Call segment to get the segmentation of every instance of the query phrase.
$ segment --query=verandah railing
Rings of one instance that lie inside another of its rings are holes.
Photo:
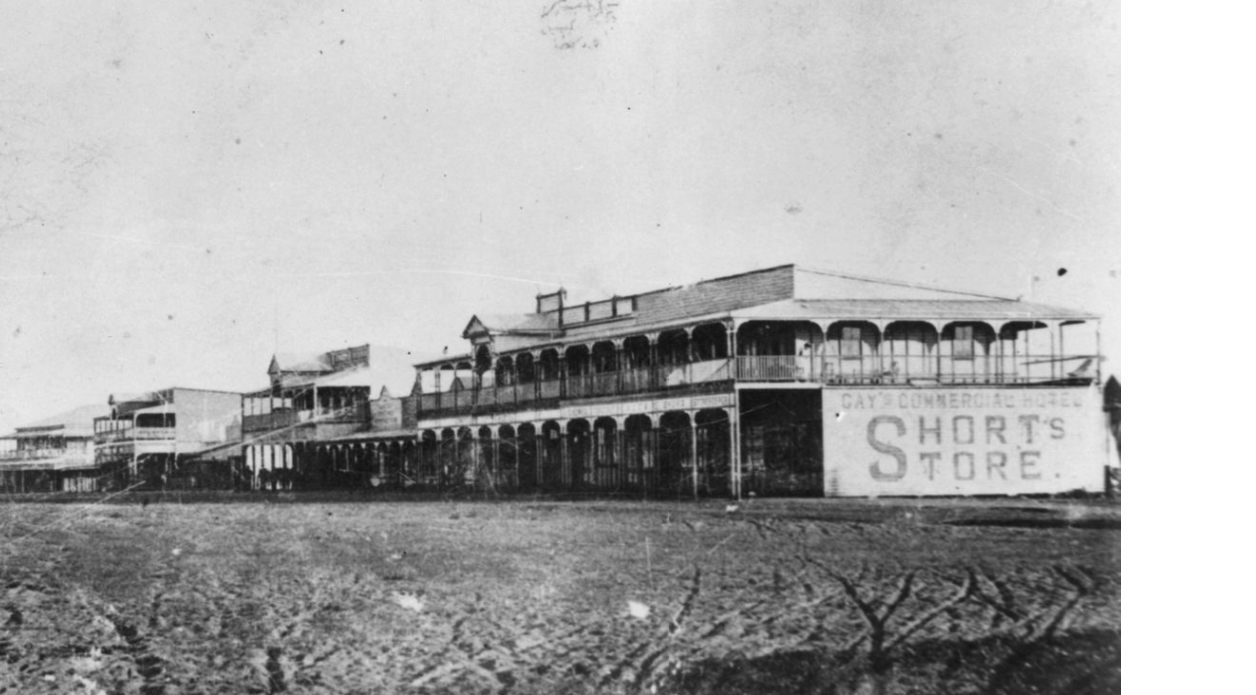
[[[524,405],[537,401],[593,398],[663,391],[729,381],[733,372],[732,363],[728,358],[685,364],[659,366],[589,374],[571,374],[559,379],[549,379],[468,389],[455,388],[445,392],[419,394],[417,411],[421,414],[439,411],[460,412],[475,409]]]
[[[597,398],[666,391],[731,381],[778,383],[807,383],[859,385],[1012,385],[1083,382],[1094,379],[1097,356],[1083,354],[1058,356],[994,355],[966,358],[889,354],[849,358],[829,355],[793,355],[742,356],[675,365],[664,365],[588,374],[569,374],[562,378],[470,388],[456,388],[443,392],[418,395],[418,414],[466,412],[483,409],[509,409],[537,401]]]

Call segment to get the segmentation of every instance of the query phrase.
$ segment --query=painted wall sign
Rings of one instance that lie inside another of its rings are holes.
[[[922,390],[900,389],[853,390],[825,389],[822,397],[825,461],[825,488],[828,495],[854,496],[1058,493],[1073,490],[1102,491],[1105,457],[1102,404],[1097,388],[1079,387],[1055,389],[972,389]]]
[[[733,395],[729,393],[706,396],[613,403],[578,406],[569,406],[561,408],[562,418],[591,418],[609,416],[687,410],[693,410],[729,407],[733,405]]]

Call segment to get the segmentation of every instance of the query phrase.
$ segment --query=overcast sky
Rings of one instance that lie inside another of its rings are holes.
[[[574,301],[639,291],[787,262],[1028,299],[1103,313],[1109,370],[1120,365],[1120,29],[1117,3],[892,0],[698,4],[634,0],[589,5],[512,2],[162,2],[8,4],[0,28],[0,430],[122,392],[182,386],[236,390],[262,387],[273,350],[324,350],[368,342],[410,348],[421,358],[453,346],[471,313],[529,312],[535,294],[563,284]]]

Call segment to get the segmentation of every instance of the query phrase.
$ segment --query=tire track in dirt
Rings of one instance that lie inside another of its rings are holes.
[[[0,633],[0,663],[12,663],[16,661],[19,655],[15,653],[14,644],[9,632],[19,630],[25,621],[20,608],[14,605],[5,605],[3,610],[8,614],[3,626],[4,632]]]
[[[165,691],[164,685],[157,681],[163,673],[161,661],[149,651],[149,640],[132,624],[117,615],[110,615],[108,618],[125,644],[124,652],[135,666],[136,671],[143,680],[140,690],[141,695],[162,695]]]
[[[987,571],[979,578],[977,568],[965,566],[963,579],[953,580],[943,575],[929,576],[926,583],[948,588],[950,593],[944,597],[931,599],[932,604],[914,608],[912,612],[900,614],[908,600],[915,596],[921,576],[916,569],[900,572],[889,587],[873,591],[872,598],[865,598],[859,589],[868,585],[864,577],[869,567],[861,564],[859,575],[853,580],[846,574],[810,556],[807,546],[798,536],[807,534],[805,528],[785,530],[747,517],[748,521],[766,541],[769,533],[791,544],[804,569],[794,575],[810,597],[816,593],[804,576],[807,567],[815,568],[836,581],[865,624],[864,630],[840,648],[840,652],[852,653],[862,646],[869,659],[873,689],[884,687],[884,679],[895,663],[895,653],[944,614],[953,616],[951,633],[958,629],[956,617],[972,604],[991,610],[989,631],[997,631],[999,620],[1007,622],[1014,631],[1037,622],[1040,626],[1019,651],[1028,652],[1041,640],[1052,635],[1067,625],[1067,618],[1077,605],[1097,587],[1099,581],[1084,569],[1056,566],[1051,570],[1070,586],[1071,590],[1061,604],[1059,598],[1051,598],[1043,609],[1035,612],[1022,610],[1007,584]],[[822,639],[824,619],[819,617],[804,641]],[[784,581],[779,569],[774,569],[773,580],[778,593]]]
[[[450,635],[445,648],[433,654],[433,659],[441,662],[422,670],[409,679],[410,687],[432,687],[451,688],[461,686],[468,676],[502,695],[510,692],[520,680],[515,671],[521,667],[520,654],[551,642],[542,638],[521,648],[507,635],[523,631],[494,621],[486,616],[481,605],[483,598],[478,592],[470,605],[458,611],[459,615],[449,626]],[[472,631],[467,627],[473,623],[479,623],[489,629]],[[584,632],[585,626],[565,633],[564,637]]]
[[[912,571],[907,594],[883,623],[882,647],[893,664],[891,690],[926,658],[949,657],[990,636],[979,672],[959,665],[946,682],[962,681],[980,692],[996,663],[1028,634],[1051,634],[1050,650],[1091,626],[1111,632],[1119,602],[1111,588],[1120,575],[1079,565],[1053,566],[1037,558],[950,560],[933,552],[919,565],[910,546],[929,541],[910,526],[797,524],[788,520],[743,518],[750,527],[729,533],[741,515],[714,515],[688,527],[680,524],[656,537],[660,553],[691,553],[656,564],[654,576],[636,573],[637,549],[627,541],[589,549],[593,557],[623,563],[575,573],[571,581],[584,589],[544,594],[513,584],[504,592],[458,578],[425,585],[428,609],[393,609],[388,595],[411,588],[368,570],[352,580],[353,565],[319,579],[268,560],[239,555],[250,567],[225,571],[209,565],[220,560],[189,550],[181,560],[186,577],[144,572],[154,589],[117,607],[138,638],[129,640],[101,616],[103,639],[83,644],[103,646],[108,671],[133,682],[100,682],[110,693],[164,683],[169,692],[385,692],[406,689],[408,681],[424,692],[477,692],[511,695],[552,692],[675,692],[701,685],[705,692],[737,691],[731,669],[748,660],[750,669],[809,668],[805,653],[836,661],[822,667],[859,675],[866,668],[873,632],[847,588],[818,565],[843,574],[866,608],[879,615],[895,604]],[[73,648],[53,650],[2,624],[16,612],[28,627],[48,624],[68,590],[59,588],[44,601],[25,591],[16,603],[0,598],[0,639],[13,635],[23,678],[40,679],[42,663],[65,669]],[[655,605],[647,620],[610,610],[624,595]],[[149,684],[136,672],[145,653],[163,658],[162,672]],[[1021,687],[1026,669],[1011,667],[992,689]],[[73,599],[81,612],[103,603],[93,588]],[[551,582],[555,571],[542,557],[529,567]],[[55,630],[83,623],[57,617]],[[1025,650],[1038,663],[1050,662],[1044,653]],[[886,556],[875,555],[880,540],[887,541]],[[199,644],[215,644],[213,654],[195,647]],[[420,582],[423,573],[413,572],[406,580]],[[482,590],[488,601],[469,599]]]
[[[1025,618],[1018,607],[1015,598],[1011,593],[1006,584],[986,570],[981,570],[974,573],[974,588],[973,597],[980,602],[992,609],[988,628],[991,632],[999,630],[1002,619],[1007,621],[1014,627],[1021,623]],[[983,582],[994,589],[983,587]]]
[[[667,641],[646,656],[642,661],[637,670],[637,678],[634,684],[638,689],[643,688],[650,680],[659,677],[659,661],[670,649],[671,643],[684,627],[686,620],[692,611],[695,603],[701,591],[701,568],[695,564],[690,587],[680,607],[667,626]]]
[[[1061,605],[1039,635],[1039,639],[1052,636],[1057,630],[1071,611],[1095,588],[1093,579],[1081,579],[1085,575],[1079,570],[1075,569],[1071,571],[1064,565],[1056,565],[1051,568],[1056,574],[1064,579],[1073,589],[1072,594],[1065,603]]]
[[[955,585],[944,577],[940,578],[943,583],[952,585],[955,589],[955,594],[925,612],[902,628],[896,633],[892,633],[892,638],[885,646],[886,652],[905,642],[937,618],[960,604],[969,600],[973,596],[976,581],[975,572],[972,568],[966,568],[966,574],[963,584]]]
[[[1003,659],[997,664],[982,694],[991,695],[1004,692],[1013,680],[1016,673],[1030,656],[1044,643],[1054,637],[1068,614],[1086,597],[1092,594],[1101,581],[1082,568],[1074,566],[1071,569],[1063,565],[1054,565],[1050,570],[1063,579],[1071,590],[1068,598],[1060,605],[1055,607],[1055,611],[1042,627],[1035,631],[1031,629],[1029,634]],[[1033,618],[1044,616],[1051,609],[1045,609]]]
[[[637,643],[607,669],[598,684],[599,689],[605,689],[617,682],[627,682],[640,691],[655,673],[658,660],[672,648],[674,640],[683,630],[701,592],[702,578],[701,567],[695,563],[689,582],[689,587],[677,610],[655,637],[648,638]]]

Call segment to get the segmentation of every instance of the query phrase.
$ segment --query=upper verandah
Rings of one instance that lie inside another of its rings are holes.
[[[538,349],[570,342],[590,342],[660,331],[680,325],[726,320],[866,320],[884,326],[893,321],[916,320],[942,323],[954,321],[987,321],[993,324],[1015,321],[1056,321],[1083,322],[1099,318],[1092,313],[1028,303],[1014,299],[806,268],[790,264],[631,295],[569,305],[564,290],[537,297],[535,313],[508,315],[474,315],[461,336],[471,342],[473,354],[480,345],[491,344],[492,352],[500,354]],[[450,356],[415,364],[420,370],[465,361],[470,355]]]

